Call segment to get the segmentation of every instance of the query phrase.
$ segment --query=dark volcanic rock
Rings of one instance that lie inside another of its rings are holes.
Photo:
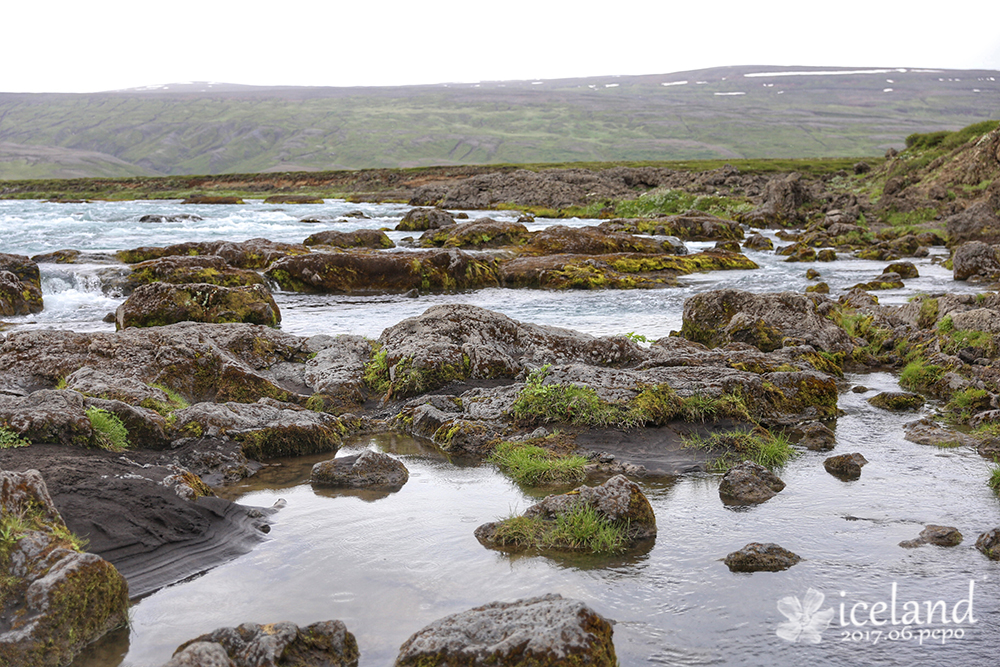
[[[244,287],[226,287],[209,284],[190,284],[178,285],[163,283],[154,283],[138,287],[116,311],[116,328],[160,326],[187,321],[210,323],[241,323],[276,326],[280,323],[281,318],[279,309],[269,291],[261,284]]]
[[[171,660],[161,667],[358,667],[359,652],[356,639],[341,621],[322,621],[303,627],[287,622],[262,625],[245,623],[235,628],[221,628],[182,644],[175,652]]]
[[[995,528],[979,535],[976,544],[976,548],[992,560],[1000,560],[1000,528]]]
[[[264,279],[256,272],[232,267],[222,257],[210,255],[186,256],[175,255],[145,261],[134,265],[127,281],[127,288],[133,289],[139,286],[155,283],[187,284],[192,283],[204,283],[230,287],[235,286],[264,285]]]
[[[904,548],[914,548],[919,547],[925,544],[931,544],[948,547],[956,546],[962,542],[963,536],[957,528],[937,525],[927,525],[916,539],[904,541],[898,545]]]
[[[524,225],[518,222],[498,221],[488,218],[481,218],[474,221],[426,231],[419,237],[418,244],[423,247],[488,248],[522,245],[530,238],[531,234]]]
[[[554,225],[536,233],[524,248],[523,252],[536,255],[568,254],[585,255],[596,255],[622,253],[661,254],[675,254],[676,250],[673,244],[668,241],[605,230],[600,227],[568,227],[560,225]]]
[[[1000,245],[990,245],[977,241],[971,241],[957,247],[954,251],[952,259],[953,263],[953,276],[955,280],[968,280],[975,277],[986,279],[995,279],[1000,277]]]
[[[415,208],[406,213],[396,228],[397,231],[425,231],[431,229],[437,229],[448,226],[455,225],[456,223],[452,215],[446,211],[435,208]]]
[[[622,232],[630,234],[650,234],[656,236],[671,236],[688,241],[740,241],[745,235],[739,223],[694,211],[684,214],[648,219],[618,219],[602,222],[598,228],[611,232]]]
[[[324,486],[349,488],[400,489],[407,481],[410,475],[403,463],[388,455],[372,450],[366,450],[360,454],[336,458],[331,460],[318,463],[313,466],[310,482],[315,486]]]
[[[458,667],[479,665],[557,667],[572,665],[606,667],[618,664],[612,640],[612,625],[582,602],[564,599],[558,593],[509,602],[495,602],[440,619],[411,636],[401,647],[395,667]]]
[[[65,537],[68,529],[50,496],[41,474],[36,469],[18,473],[0,469],[0,516],[20,516],[26,529],[5,534],[0,550],[5,556],[0,573],[4,586],[0,592],[0,664],[27,667],[69,664],[80,650],[109,631],[127,624],[129,590],[126,581],[110,563],[91,553],[81,553]]]
[[[319,232],[308,237],[302,242],[306,246],[313,246],[322,245],[343,248],[357,248],[388,249],[396,246],[382,230],[360,229],[347,232],[342,232],[334,230]]]
[[[824,461],[824,466],[827,471],[838,478],[845,480],[851,480],[860,478],[861,473],[861,469],[868,461],[859,453],[846,454],[839,455],[828,458]]]
[[[719,491],[720,496],[724,503],[732,505],[740,505],[759,504],[769,499],[785,488],[785,483],[767,468],[751,461],[744,461],[727,471],[720,482]]]
[[[195,214],[175,214],[171,215],[159,214],[148,214],[140,217],[139,220],[140,223],[167,223],[190,222],[203,221],[202,217]]]
[[[990,244],[1000,244],[1000,219],[987,201],[980,201],[972,204],[963,211],[954,215],[949,216],[945,221],[946,231],[950,244],[956,246],[971,241],[975,241]]]
[[[906,411],[919,409],[925,402],[924,398],[920,395],[907,392],[900,392],[891,391],[887,392],[882,392],[873,397],[866,399],[868,403],[879,408],[892,411]]]
[[[787,569],[801,561],[801,557],[773,543],[750,543],[741,549],[727,555],[724,561],[731,571],[736,572],[778,571]]]
[[[833,431],[821,423],[815,421],[804,424],[796,430],[802,435],[798,444],[812,451],[827,451],[833,449],[836,443],[836,437]]]
[[[753,250],[762,251],[768,251],[773,249],[773,243],[770,238],[765,237],[757,232],[747,237],[743,247]]]
[[[119,251],[116,256],[119,261],[132,264],[170,256],[219,256],[231,267],[243,269],[263,269],[279,258],[291,255],[309,254],[310,250],[305,245],[281,243],[261,238],[256,238],[241,242],[220,241],[200,242],[189,242],[163,247],[142,247],[130,250]]]
[[[945,447],[968,445],[975,446],[979,442],[976,438],[960,432],[940,427],[931,420],[926,418],[904,424],[904,436],[906,440],[918,444]]]
[[[37,264],[26,256],[7,254],[0,253],[0,316],[17,316],[40,312],[43,308],[43,299],[40,280],[40,273]]]
[[[810,191],[800,175],[795,172],[782,177],[776,177],[769,181],[766,185],[762,204],[746,216],[746,221],[753,226],[789,226],[804,219],[798,208],[813,199]]]

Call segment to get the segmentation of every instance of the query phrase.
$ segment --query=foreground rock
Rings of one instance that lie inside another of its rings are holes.
[[[620,474],[597,487],[582,486],[567,494],[549,496],[526,510],[522,516],[482,525],[474,531],[477,539],[487,547],[515,551],[527,549],[559,550],[621,551],[656,536],[656,521],[651,505],[637,485]],[[595,513],[598,520],[621,532],[622,541],[609,548],[605,545],[581,544],[556,539],[549,533],[559,518],[572,521],[571,517],[587,511]],[[514,525],[520,527],[526,521],[534,527],[526,531],[508,529]]]
[[[440,619],[411,636],[402,646],[395,667],[471,667],[475,665],[493,665],[515,667],[567,667],[571,665],[605,667],[618,664],[612,640],[613,629],[610,623],[582,602],[564,599],[558,593],[506,603],[495,602]]]
[[[30,667],[68,664],[82,648],[110,631],[127,623],[129,590],[125,580],[111,564],[96,555],[79,551],[52,500],[40,473],[34,470],[18,473],[0,470],[0,516],[21,516],[20,528],[5,524],[4,540],[0,544],[0,625],[0,664]]]
[[[179,646],[171,660],[161,667],[357,667],[359,652],[356,639],[341,621],[323,621],[303,627],[287,622],[262,625],[245,623],[235,628],[222,628],[196,638]]]
[[[828,458],[824,461],[824,467],[829,473],[843,480],[852,480],[859,479],[861,475],[861,468],[868,463],[864,456],[859,453],[846,454],[839,455]]]
[[[402,462],[388,455],[372,450],[366,450],[360,454],[341,457],[315,464],[312,470],[310,482],[315,486],[343,488],[363,488],[377,490],[399,490],[408,480],[410,474]]]
[[[139,287],[115,311],[116,328],[160,326],[187,321],[211,323],[241,323],[276,326],[281,322],[280,311],[269,291],[262,285],[258,284],[247,287],[223,287],[212,284],[200,284],[176,285],[164,283],[155,283]]]
[[[927,544],[931,544],[948,547],[956,546],[962,542],[963,538],[961,533],[957,528],[938,525],[927,525],[916,539],[900,542],[899,546],[906,548],[915,548]]]
[[[960,246],[953,252],[953,276],[955,280],[994,280],[1000,277],[1000,245],[990,245],[977,241],[971,241]]]
[[[498,221],[488,218],[482,218],[474,221],[426,231],[419,239],[419,245],[423,247],[492,248],[521,245],[529,239],[530,234],[524,225],[516,222]]]
[[[1000,528],[996,528],[983,533],[978,538],[976,544],[976,548],[991,560],[1000,560]]]
[[[724,561],[731,571],[736,572],[778,571],[784,570],[801,561],[801,557],[774,543],[750,543],[738,551],[728,554]]]
[[[187,242],[164,247],[143,247],[119,252],[115,254],[120,261],[130,264],[171,256],[211,255],[221,257],[229,266],[244,269],[263,269],[279,258],[291,255],[309,254],[310,249],[304,245],[276,242],[261,238],[256,238],[241,242],[220,241],[198,242]]]
[[[759,504],[773,497],[779,492],[785,488],[785,483],[772,472],[765,467],[751,461],[744,461],[727,471],[720,482],[719,491],[720,496],[724,503],[732,505],[742,505]]]

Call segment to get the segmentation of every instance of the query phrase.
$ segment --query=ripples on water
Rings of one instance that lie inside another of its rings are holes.
[[[195,578],[150,595],[134,605],[131,631],[114,634],[76,662],[76,667],[151,666],[165,662],[178,644],[216,628],[246,622],[343,620],[359,640],[363,666],[389,665],[407,636],[439,617],[490,602],[555,592],[585,601],[615,622],[615,645],[623,665],[994,664],[998,639],[997,568],[973,548],[977,534],[1000,524],[1000,505],[985,483],[989,465],[972,450],[921,446],[902,440],[902,424],[917,415],[896,415],[869,407],[865,394],[841,393],[837,453],[862,452],[869,461],[859,481],[842,482],[823,471],[824,453],[804,452],[780,473],[788,488],[764,505],[737,511],[722,506],[713,475],[643,484],[656,513],[660,534],[651,550],[606,562],[572,558],[510,557],[482,548],[472,534],[476,526],[532,504],[538,495],[524,491],[487,466],[455,466],[433,447],[396,435],[360,438],[341,451],[346,454],[370,446],[404,459],[412,477],[400,492],[379,497],[314,491],[304,480],[317,457],[286,461],[227,492],[246,504],[269,505],[283,497],[289,504],[276,515],[270,538],[249,554]],[[699,274],[681,279],[681,287],[646,291],[559,292],[493,289],[409,299],[396,295],[373,296],[277,294],[285,331],[299,335],[353,333],[377,337],[384,328],[438,303],[469,303],[501,311],[519,320],[564,326],[598,335],[636,332],[654,339],[680,328],[683,300],[699,291],[728,287],[755,291],[804,290],[806,268],[818,268],[835,293],[879,274],[885,263],[847,259],[830,264],[786,264],[770,253],[749,253],[762,270]],[[321,229],[393,226],[408,207],[332,202],[319,206],[192,207],[160,202],[74,205],[0,201],[6,253],[35,254],[65,248],[96,252],[197,240],[266,238],[294,243]],[[903,641],[846,640],[837,615],[818,645],[791,643],[777,637],[778,599],[816,589],[826,596],[823,607],[887,600],[894,581],[902,600],[945,600],[950,607],[968,594],[969,580],[976,580],[975,625],[966,625],[966,637],[943,645]],[[16,321],[16,328],[55,326],[82,331],[114,330],[99,320],[122,300],[102,292],[94,276],[101,266],[42,265],[46,312]],[[720,559],[751,541],[775,541],[806,559],[784,573],[731,574]],[[914,261],[922,275],[902,289],[878,293],[882,303],[901,303],[914,293],[967,290],[928,258]],[[915,537],[928,522],[957,526],[966,537],[959,547],[903,550],[897,543]],[[138,224],[143,213],[182,213],[204,215],[202,223]],[[847,377],[844,388],[860,383],[879,391],[899,388],[889,373]],[[336,215],[362,209],[373,219],[314,225],[298,222],[307,215]],[[558,224],[597,224],[578,220]]]

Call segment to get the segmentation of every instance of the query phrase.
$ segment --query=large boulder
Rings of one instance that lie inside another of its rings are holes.
[[[138,263],[133,266],[126,285],[126,289],[134,289],[139,286],[154,283],[171,283],[176,284],[205,283],[230,287],[237,286],[263,285],[265,281],[261,275],[254,271],[232,267],[222,257],[211,255],[197,255],[195,256],[167,256]]]
[[[607,667],[618,664],[612,640],[613,629],[610,623],[582,602],[564,599],[558,593],[509,602],[495,602],[437,620],[413,635],[401,647],[394,667],[472,667],[482,665],[494,665],[506,667],[561,667],[570,665]]]
[[[187,242],[164,247],[144,247],[120,251],[115,255],[120,261],[131,264],[169,256],[213,255],[221,258],[232,267],[244,269],[263,269],[279,258],[291,255],[309,254],[310,250],[305,245],[281,243],[261,238],[256,238],[241,242],[219,241],[197,242]]]
[[[748,505],[761,503],[771,498],[785,488],[785,483],[776,475],[765,467],[752,461],[745,461],[727,470],[720,483],[719,490],[720,496],[724,503],[730,505]]]
[[[360,454],[340,457],[318,463],[313,466],[310,480],[313,485],[327,487],[384,490],[399,490],[407,481],[410,475],[403,463],[392,457],[376,451],[367,449]]]
[[[609,231],[599,227],[570,227],[559,225],[554,225],[536,233],[523,248],[524,253],[535,255],[570,254],[577,255],[598,255],[622,253],[661,254],[676,254],[676,246],[668,240],[636,236],[631,234]]]
[[[1000,277],[1000,245],[990,245],[977,241],[971,241],[961,245],[955,249],[952,257],[953,269],[953,276],[955,280],[968,280],[974,278],[987,279],[991,280]]]
[[[838,478],[846,481],[859,479],[861,475],[861,468],[868,463],[867,459],[860,453],[852,453],[833,456],[824,460],[824,467],[831,474]]]
[[[307,344],[314,356],[306,361],[302,373],[302,380],[314,393],[306,407],[312,408],[316,405],[325,411],[352,411],[363,403],[367,395],[364,379],[365,369],[372,356],[372,341],[361,336],[345,335],[334,337],[319,335],[308,339]]]
[[[767,226],[791,226],[802,221],[804,216],[800,213],[799,208],[811,200],[812,195],[808,186],[799,174],[793,173],[780,177],[776,177],[769,181],[765,187],[762,203],[744,218],[752,226],[769,227]]]
[[[438,229],[456,224],[454,217],[446,211],[435,208],[415,208],[407,212],[396,228],[397,231],[424,231],[432,229]]]
[[[971,241],[976,241],[991,244],[1000,244],[1000,218],[992,206],[987,201],[979,201],[970,205],[962,212],[949,216],[945,221],[946,231],[950,244],[955,246]]]
[[[820,313],[819,305],[826,302],[823,297],[787,292],[760,294],[731,289],[724,289],[697,294],[685,301],[681,334],[687,339],[714,347],[730,342],[748,343],[766,352],[785,347],[787,338],[798,344],[804,343],[824,352],[849,352],[853,346],[847,333]]]
[[[655,236],[672,236],[687,241],[711,241],[742,240],[745,234],[739,223],[695,211],[679,215],[675,215],[650,219],[618,219],[602,222],[599,228],[609,231],[637,234],[651,234]]]
[[[246,287],[224,287],[213,284],[197,283],[180,285],[164,283],[154,283],[138,287],[116,310],[115,317],[117,330],[133,327],[161,326],[187,321],[211,323],[241,323],[276,326],[281,322],[280,312],[271,294],[263,285],[257,284]]]
[[[995,528],[979,535],[976,544],[976,548],[991,560],[1000,561],[1000,528]]]
[[[354,635],[347,630],[343,622],[334,620],[319,622],[303,627],[287,622],[262,625],[245,623],[235,628],[221,628],[200,636],[181,645],[164,667],[357,667],[360,653]]]
[[[306,238],[302,243],[306,246],[330,246],[340,248],[358,248],[385,249],[396,247],[390,238],[382,230],[362,229],[345,232],[332,230],[315,233]]]
[[[21,517],[18,524],[5,524],[4,538],[0,545],[0,637],[0,664],[23,667],[55,667],[70,663],[79,651],[111,630],[128,623],[128,583],[111,564],[94,554],[82,553],[54,505],[40,473],[33,470],[22,473],[0,471],[0,517]]]
[[[0,253],[0,316],[17,316],[40,312],[43,308],[43,299],[40,278],[40,272],[37,264],[26,256]]]
[[[425,247],[488,248],[522,245],[530,238],[530,234],[525,226],[517,222],[497,221],[490,218],[481,218],[474,221],[426,231],[419,239],[419,245]]]
[[[499,273],[497,261],[491,257],[470,254],[455,249],[418,252],[385,252],[355,251],[339,253],[314,253],[305,256],[287,257],[272,264],[265,275],[279,284],[284,290],[320,293],[380,292],[403,292],[415,289],[426,291],[447,291],[499,285]]]

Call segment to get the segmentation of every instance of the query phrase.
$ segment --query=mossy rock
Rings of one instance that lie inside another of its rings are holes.
[[[917,394],[906,392],[882,392],[866,400],[868,403],[879,408],[892,411],[909,411],[916,410],[923,406],[925,402],[924,398]]]
[[[233,196],[196,195],[192,195],[182,201],[181,204],[200,204],[223,205],[241,205],[245,203],[242,198]]]
[[[160,283],[154,283],[137,288],[116,311],[116,328],[160,326],[186,321],[213,323],[244,323],[277,326],[281,319],[279,308],[268,290],[260,284],[247,287],[225,287],[209,284],[195,284],[179,285]]]
[[[435,208],[415,208],[407,212],[396,228],[396,231],[425,231],[431,229],[437,229],[457,224],[452,215],[446,211]]]
[[[532,236],[523,224],[506,221],[497,221],[490,218],[482,218],[468,223],[463,223],[434,230],[428,230],[420,237],[418,244],[423,247],[470,248],[476,249],[523,245]]]
[[[158,282],[176,284],[202,283],[230,287],[256,285],[265,285],[265,280],[257,272],[232,267],[221,257],[208,255],[190,256],[179,256],[175,255],[144,261],[134,265],[132,271],[127,280],[128,287],[133,288]]]
[[[306,246],[315,246],[320,245],[341,248],[359,248],[388,249],[396,246],[382,230],[360,229],[347,232],[342,232],[334,230],[319,232],[308,237],[302,242]]]
[[[264,199],[264,204],[324,204],[324,198],[313,195],[270,195]]]

